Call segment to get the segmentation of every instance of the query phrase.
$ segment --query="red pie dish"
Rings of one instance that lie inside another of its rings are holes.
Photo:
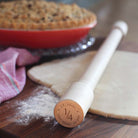
[[[92,28],[96,25],[96,21],[95,21],[90,24],[89,25],[76,28],[65,29],[61,29],[43,30],[23,30],[5,29],[0,29],[0,45],[3,46],[8,46],[19,47],[35,49],[38,48],[45,48],[43,49],[50,48],[55,48],[68,46],[75,43],[79,41],[87,35]]]

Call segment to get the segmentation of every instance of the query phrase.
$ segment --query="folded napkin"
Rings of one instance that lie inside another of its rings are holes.
[[[37,62],[40,59],[37,57],[35,57],[31,55],[28,51],[24,49],[12,48],[8,48],[7,50],[0,52],[0,103],[14,97],[22,91],[26,81],[26,74],[25,67],[22,66],[30,64]]]

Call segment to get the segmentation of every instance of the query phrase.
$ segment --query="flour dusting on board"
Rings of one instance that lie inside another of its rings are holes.
[[[40,86],[35,90],[34,94],[37,90],[37,94],[28,98],[28,99],[21,101],[17,103],[19,107],[18,108],[18,115],[20,119],[16,119],[18,120],[16,122],[22,125],[28,125],[33,119],[37,119],[42,118],[47,122],[54,118],[54,116],[53,111],[55,106],[58,101],[58,99],[50,90],[50,89],[43,86]]]

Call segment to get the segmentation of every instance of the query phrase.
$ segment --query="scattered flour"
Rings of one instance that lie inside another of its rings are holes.
[[[33,119],[37,119],[42,118],[47,122],[54,118],[54,116],[53,111],[55,106],[59,99],[50,91],[50,89],[43,86],[39,86],[35,91],[34,93],[38,93],[34,95],[23,101],[21,101],[17,103],[19,107],[18,108],[18,118],[16,122],[22,125],[28,125]]]

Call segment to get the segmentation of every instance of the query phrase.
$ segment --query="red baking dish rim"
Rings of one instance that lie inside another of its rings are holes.
[[[90,24],[89,25],[76,28],[66,29],[59,29],[40,31],[42,30],[22,30],[4,29],[0,29],[0,45],[3,46],[10,46],[28,48],[34,49],[39,48],[55,48],[68,46],[75,43],[79,41],[87,35],[91,29],[95,26],[97,22],[95,21]]]

